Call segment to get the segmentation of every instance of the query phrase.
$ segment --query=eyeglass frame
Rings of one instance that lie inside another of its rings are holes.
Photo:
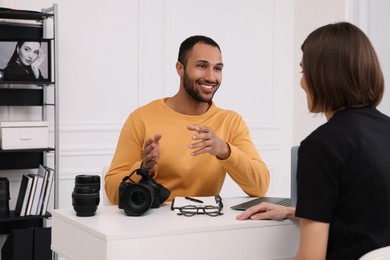
[[[218,206],[209,205],[198,207],[200,206],[191,205],[181,206],[183,207],[174,208],[180,211],[177,215],[182,215],[187,217],[191,217],[198,214],[204,214],[209,216],[214,217],[221,215],[223,215],[223,212],[221,212],[222,208]],[[207,210],[216,210],[211,212],[210,211]]]
[[[174,208],[180,211],[177,215],[181,215],[189,217],[199,214],[205,214],[209,216],[214,217],[225,214],[221,212],[223,208],[222,198],[218,195],[216,195],[215,198],[216,202],[218,206],[209,205],[198,207],[200,206],[191,205],[187,205],[180,207]],[[207,212],[208,209],[214,209],[218,211],[212,212]],[[194,210],[192,211],[185,211],[186,209],[190,210]],[[201,210],[204,212],[199,212]]]

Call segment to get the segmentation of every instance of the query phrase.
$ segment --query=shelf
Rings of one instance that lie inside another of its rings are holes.
[[[0,82],[0,86],[5,85],[7,86],[12,85],[30,85],[41,86],[45,86],[54,85],[54,82],[50,81],[42,81],[36,82],[38,81],[5,81],[1,80]]]
[[[50,136],[50,147],[37,149],[22,149],[6,150],[0,149],[0,176],[12,174],[25,174],[42,165],[50,167],[54,170],[52,193],[54,197],[54,208],[58,208],[58,177],[57,179],[59,157],[58,150],[59,139],[58,82],[55,82],[58,77],[58,43],[56,37],[58,30],[57,17],[58,11],[57,4],[53,4],[51,7],[38,11],[20,10],[0,7],[0,41],[5,43],[22,41],[39,41],[45,44],[45,51],[48,63],[45,67],[45,79],[22,81],[10,81],[0,78],[0,108],[2,113],[0,121],[16,121],[11,119],[25,118],[23,117],[34,118],[39,117],[41,121],[48,121],[53,127],[53,132]],[[51,217],[50,211],[43,216],[18,216],[13,209],[7,217],[0,218],[0,234],[10,234],[13,230],[20,229],[39,228],[47,226],[46,220]],[[14,183],[10,188],[14,189],[11,195],[18,194],[19,190]],[[33,243],[41,243],[40,238],[34,237]],[[15,250],[23,250],[24,245],[18,245]],[[50,243],[44,247],[50,251]]]
[[[0,106],[42,106],[44,101],[43,98],[43,89],[10,89],[0,88]]]
[[[0,150],[0,170],[4,170],[27,169],[33,169],[38,168],[39,164],[43,164],[44,158],[44,153],[47,152],[54,151],[54,148],[48,148],[44,149],[34,149],[12,150]]]
[[[25,216],[21,217],[16,215],[14,211],[10,211],[9,217],[4,218],[0,218],[0,234],[8,234],[14,229],[26,228],[35,227],[42,227],[43,225],[43,220],[48,218],[52,216],[51,215],[48,211],[45,216],[40,215],[34,216]]]
[[[42,148],[26,149],[18,149],[12,150],[10,149],[6,150],[0,149],[0,153],[18,153],[35,152],[46,152],[55,151],[55,149],[51,147],[47,147],[49,148]]]
[[[54,17],[52,13],[45,13],[34,11],[21,10],[5,8],[0,8],[0,18],[9,19],[28,20],[42,20],[50,17]]]

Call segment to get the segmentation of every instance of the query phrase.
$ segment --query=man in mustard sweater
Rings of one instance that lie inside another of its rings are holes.
[[[235,112],[216,107],[212,99],[221,83],[223,66],[222,57],[219,45],[213,39],[203,36],[191,36],[181,44],[176,69],[180,77],[180,88],[176,95],[154,101],[132,112],[125,123],[121,132],[116,150],[110,168],[105,177],[105,190],[108,198],[114,204],[118,204],[118,188],[123,178],[139,168],[147,169],[155,180],[171,191],[170,200],[177,196],[210,196],[219,194],[227,173],[249,196],[264,196],[268,189],[270,179],[267,167],[261,158],[251,140],[248,127],[240,115]],[[137,183],[141,177],[133,173],[131,179]]]

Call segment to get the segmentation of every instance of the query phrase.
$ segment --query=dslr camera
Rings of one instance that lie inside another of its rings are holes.
[[[143,214],[151,208],[158,208],[171,194],[170,190],[164,187],[158,183],[150,176],[148,171],[143,169],[137,169],[128,176],[124,177],[119,187],[119,201],[118,205],[120,209],[124,209],[126,215],[131,216],[139,216]],[[135,172],[141,176],[141,180],[137,183],[133,182],[130,178]]]

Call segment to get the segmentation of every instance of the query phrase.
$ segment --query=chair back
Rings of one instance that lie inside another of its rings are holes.
[[[362,256],[359,260],[389,260],[390,258],[390,246],[386,246],[386,247],[379,248],[371,251]]]
[[[106,165],[104,168],[103,166],[102,172],[102,176],[101,180],[102,186],[101,188],[102,192],[102,200],[103,206],[112,205],[113,205],[108,199],[108,198],[105,191],[105,176],[109,169],[108,165],[107,167]]]

